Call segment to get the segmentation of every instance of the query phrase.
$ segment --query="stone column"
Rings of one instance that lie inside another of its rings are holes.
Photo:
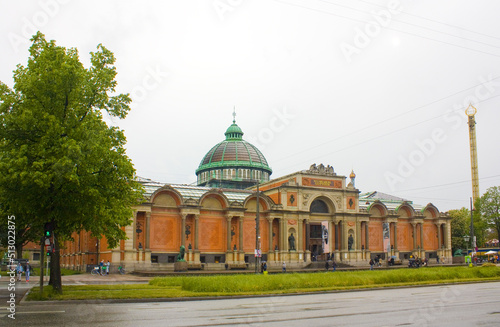
[[[185,240],[186,224],[186,220],[187,214],[181,214],[182,218],[181,227],[181,246],[185,246]]]
[[[195,251],[199,251],[199,215],[196,214],[195,217],[195,223],[194,230],[195,228],[194,239],[194,249]]]
[[[333,234],[334,229],[333,226],[334,225],[333,221],[329,221],[328,224],[329,233],[328,234],[328,244],[330,256],[334,251],[334,247],[335,248],[334,244],[332,244],[332,240],[334,239]]]
[[[447,229],[447,225],[445,222],[442,226],[443,232],[443,242],[445,246],[445,249],[448,249],[448,238]]]
[[[273,222],[274,218],[268,218],[269,230],[269,243],[268,241],[269,247],[268,254],[270,254],[274,251],[273,244]]]
[[[118,241],[118,245],[114,248],[113,248],[111,252],[112,254],[111,262],[115,265],[119,265],[119,264],[121,261],[121,256],[120,241]],[[83,264],[85,267],[85,258],[83,255]]]
[[[343,246],[342,246],[344,250],[348,250],[348,228],[349,228],[348,224],[344,221],[342,223],[342,240]]]
[[[244,261],[244,257],[243,242],[243,227],[244,217],[242,216],[240,217],[239,218],[239,248],[238,248],[240,255],[239,261]]]
[[[342,251],[342,226],[340,221],[338,221],[336,227],[336,229],[337,235],[335,235],[337,239],[337,249],[338,251]]]
[[[398,251],[397,236],[397,222],[395,222],[394,225],[394,251],[396,252]]]
[[[420,224],[420,244],[421,242],[420,247],[423,252],[424,250],[424,234],[423,225],[425,224],[421,223]]]
[[[135,231],[137,228],[137,218],[138,212],[136,211],[134,211],[133,216],[133,220],[132,227],[133,225],[132,249],[136,250],[137,248],[137,234]]]
[[[228,261],[228,257],[231,250],[231,227],[232,216],[228,216],[226,217],[227,221],[227,250],[226,261]]]
[[[133,216],[133,221],[131,225],[129,225],[125,226],[125,233],[127,238],[124,242],[124,250],[125,254],[124,257],[124,261],[130,264],[136,261],[136,252],[134,242],[136,241],[134,228],[136,224],[137,211],[134,211]]]
[[[438,246],[437,250],[440,251],[442,248],[441,231],[441,224],[439,223],[435,223],[437,230]]]
[[[306,219],[306,251],[310,251],[310,223],[308,219]]]
[[[413,250],[416,250],[417,248],[416,240],[417,236],[416,223],[411,223],[411,224],[413,228]]]
[[[270,261],[268,262],[275,261],[275,255],[273,245],[273,222],[274,218],[272,218],[268,217],[269,232],[268,235],[269,240],[268,243],[269,248],[268,251],[268,256],[267,260]]]
[[[365,250],[369,250],[369,223],[367,220],[365,223]]]
[[[150,232],[151,216],[151,212],[146,212],[146,217],[145,224],[146,222],[145,233],[145,260],[146,264],[150,264],[151,262],[151,258],[150,239]]]
[[[200,261],[199,241],[199,214],[195,214],[194,217],[195,223],[194,230],[195,228],[194,235],[194,257],[193,261],[196,263],[199,263]]]
[[[361,250],[361,222],[357,221],[355,227],[356,225],[356,231],[355,229],[356,235],[356,247],[357,248],[353,249],[358,251]]]
[[[444,233],[444,238],[446,254],[445,254],[448,258],[450,261],[453,254],[451,251],[451,238],[449,233],[450,229],[450,222],[448,221],[449,222],[445,222],[443,228],[444,228],[443,235]]]

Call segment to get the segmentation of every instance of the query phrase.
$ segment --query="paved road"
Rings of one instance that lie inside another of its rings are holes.
[[[500,326],[500,282],[488,283],[363,291],[353,292],[220,300],[185,301],[123,304],[87,304],[47,303],[41,304],[23,303],[17,307],[16,324],[27,326],[198,326],[334,326]],[[8,319],[5,315],[0,315],[0,325]]]

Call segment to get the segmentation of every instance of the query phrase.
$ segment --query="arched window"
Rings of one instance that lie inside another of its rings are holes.
[[[311,213],[329,213],[329,209],[326,203],[318,198],[311,203],[310,210]]]

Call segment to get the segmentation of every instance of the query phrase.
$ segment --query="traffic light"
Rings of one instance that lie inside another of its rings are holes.
[[[54,251],[54,245],[53,243],[48,246],[45,246],[45,250],[47,258],[48,256],[52,256],[51,255]]]
[[[45,238],[49,238],[52,237],[52,233],[54,229],[53,223],[49,222],[50,223],[45,223],[44,228],[44,236]]]

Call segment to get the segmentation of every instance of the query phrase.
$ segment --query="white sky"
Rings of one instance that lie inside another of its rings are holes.
[[[134,100],[130,114],[124,121],[112,120],[126,131],[127,151],[140,176],[168,183],[195,183],[195,171],[206,151],[225,138],[223,134],[232,121],[232,109],[236,106],[237,122],[244,132],[244,138],[261,149],[273,170],[273,178],[308,168],[313,163],[331,164],[338,174],[348,176],[352,168],[357,175],[356,186],[363,192],[376,190],[406,198],[420,204],[434,203],[441,211],[468,206],[471,193],[468,129],[464,111],[470,100],[477,108],[477,136],[481,195],[489,187],[499,185],[500,97],[500,3],[496,1],[399,1],[372,0],[360,1],[319,0],[80,1],[61,0],[17,1],[0,0],[0,80],[12,86],[12,72],[17,64],[26,64],[30,36],[39,30],[62,46],[78,48],[83,64],[89,65],[89,54],[101,42],[116,55],[118,92],[130,92]]]

